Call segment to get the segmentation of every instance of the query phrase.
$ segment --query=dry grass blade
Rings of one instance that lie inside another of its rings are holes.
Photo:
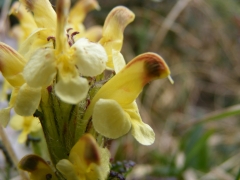
[[[185,29],[181,24],[174,22],[173,21],[172,26],[169,27],[169,30],[175,33],[176,33],[176,35],[191,46],[197,49],[198,47],[199,49],[202,45],[202,43],[200,39],[199,39],[190,32]],[[135,16],[142,19],[146,19],[150,21],[151,21],[153,27],[157,26],[157,27],[161,26],[161,25],[164,20],[164,18],[157,13],[153,11],[152,10],[139,8],[140,9],[135,9],[134,12],[137,15]],[[143,15],[142,12],[144,11],[150,16]],[[152,51],[152,49],[149,49],[149,51]]]
[[[9,154],[14,164],[14,165],[17,169],[20,175],[23,180],[29,180],[28,175],[27,177],[26,173],[19,169],[18,168],[18,163],[19,161],[15,153],[11,144],[8,139],[6,134],[2,126],[0,124],[0,136],[4,146]]]
[[[218,166],[214,168],[208,173],[201,177],[200,180],[210,179],[210,177],[219,177],[219,180],[231,180],[235,178],[231,175],[227,173],[227,170],[233,168],[234,166],[238,166],[239,164],[240,153],[237,154],[228,159],[224,162]]]
[[[172,9],[168,15],[163,22],[161,28],[157,31],[156,36],[152,42],[151,46],[151,50],[155,52],[163,41],[167,33],[175,21],[176,19],[183,10],[188,4],[191,0],[179,0]]]
[[[5,0],[3,5],[0,17],[0,40],[2,41],[4,37],[4,35],[7,30],[6,30],[8,27],[7,28],[6,23],[8,16],[8,12],[11,2],[10,0]]]

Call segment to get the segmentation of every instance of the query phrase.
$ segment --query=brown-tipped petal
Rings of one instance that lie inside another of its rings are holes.
[[[145,53],[138,56],[131,61],[117,74],[105,84],[101,88],[94,97],[92,101],[85,114],[85,118],[88,119],[92,114],[93,108],[96,102],[100,99],[111,99],[116,101],[122,106],[127,105],[131,103],[135,100],[146,84],[155,79],[163,78],[167,77],[170,73],[170,71],[167,65],[162,58],[158,55],[154,53]]]
[[[24,83],[24,79],[23,78],[22,73],[25,63],[26,63],[24,58],[16,51],[9,46],[5,44],[0,42],[0,70],[7,81],[14,87],[20,86]]]
[[[104,46],[109,57],[108,65],[112,68],[112,64],[111,57],[112,49],[117,50],[115,51],[120,51],[122,47],[123,39],[123,32],[126,26],[134,20],[135,16],[132,11],[131,12],[128,8],[121,6],[114,8],[109,14],[106,19],[103,28],[103,36],[101,40],[100,39],[100,43]]]
[[[32,14],[26,10],[26,8],[18,2],[14,2],[10,10],[10,14],[11,14],[17,17],[19,21],[21,26],[21,30],[23,31],[23,37],[22,35],[21,40],[23,40],[27,38],[31,33],[32,32],[37,28],[37,26],[35,22]]]
[[[58,0],[57,3],[56,11],[57,15],[57,24],[56,41],[56,48],[58,53],[60,53],[64,50],[66,50],[68,46],[66,37],[66,33],[65,29],[66,27],[67,21],[70,5],[70,0]]]
[[[45,161],[40,157],[36,155],[26,155],[20,160],[19,164],[19,168],[25,171],[28,171],[30,175],[30,179],[35,180],[44,180],[46,179],[57,180],[57,178],[54,172],[47,163],[46,161]]]
[[[75,25],[79,24],[83,22],[86,16],[86,14],[90,11],[95,9],[98,10],[101,8],[96,0],[79,0],[74,6],[71,10],[69,16],[69,23]],[[76,28],[75,30],[77,30]]]
[[[100,154],[97,142],[95,140],[92,135],[88,134],[84,134],[79,140],[73,147],[71,150],[69,158],[70,161],[74,164],[81,161],[82,165],[81,166],[86,168],[87,170],[90,165],[90,164],[93,163],[94,163],[98,165],[100,164]]]
[[[161,56],[158,55],[154,53],[145,53],[143,54],[138,56],[132,61],[128,64],[127,63],[126,69],[132,67],[130,66],[135,66],[134,64],[137,62],[144,62],[143,65],[144,73],[144,77],[143,81],[144,85],[149,82],[155,79],[168,77],[169,74],[170,76],[170,71],[166,63]],[[135,59],[135,63],[134,62]]]
[[[126,26],[133,21],[135,17],[134,13],[127,8],[123,6],[119,6],[115,8],[108,14],[103,27],[103,40],[100,41],[106,40],[106,42],[113,41],[117,41],[122,40],[123,36],[123,32]],[[119,49],[114,49],[117,50],[121,50]]]
[[[93,163],[100,165],[100,156],[98,148],[98,146],[95,140],[90,134],[86,134],[86,135],[82,137],[83,141],[85,141],[86,142],[85,147],[84,158],[86,161],[89,166],[90,164]]]

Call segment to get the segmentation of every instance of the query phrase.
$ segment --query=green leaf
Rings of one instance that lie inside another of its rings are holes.
[[[186,123],[180,126],[182,127],[179,128],[184,129],[189,128],[194,126],[194,125],[206,123],[207,122],[220,120],[224,118],[226,118],[232,116],[239,115],[240,113],[240,104],[238,104],[224,109],[213,112],[210,113],[201,118],[197,119],[193,119]]]
[[[203,128],[200,126],[198,126],[188,133],[186,135],[182,140],[182,148],[186,155],[185,167],[183,168],[185,169],[189,167],[198,169],[204,171],[208,170],[209,166],[209,160],[208,147],[209,149],[207,142],[209,138],[213,133],[214,132],[210,131],[205,132]]]

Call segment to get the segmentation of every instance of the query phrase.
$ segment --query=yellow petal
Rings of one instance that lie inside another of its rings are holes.
[[[43,86],[46,87],[51,84],[56,75],[56,62],[54,54],[53,49],[48,49],[50,48],[44,49],[46,48],[42,48],[38,50],[37,50],[26,65],[24,69],[23,74],[25,80],[28,85],[35,88]]]
[[[23,117],[16,114],[11,118],[10,125],[11,127],[16,130],[21,130],[23,127],[24,118]]]
[[[79,29],[75,27],[76,26],[79,24],[83,23],[83,21],[85,18],[87,13],[92,10],[95,9],[100,9],[100,8],[97,1],[95,0],[79,0],[73,7],[70,11],[69,18],[69,23],[73,24],[74,25],[73,29],[74,27],[74,30],[79,30]]]
[[[26,84],[24,84],[20,89],[16,98],[14,106],[14,109],[17,114],[23,116],[32,116],[38,107],[39,103],[40,103],[41,95],[41,88],[34,88],[30,87]]]
[[[25,117],[17,115],[14,115],[10,122],[10,125],[13,129],[18,130],[22,130],[22,131],[18,138],[18,142],[20,143],[24,143],[26,141],[27,137],[27,135],[31,132],[38,131],[41,127],[40,123],[38,119],[32,116],[27,116]]]
[[[39,28],[55,28],[56,26],[56,14],[52,7],[52,6],[49,0],[20,0],[20,2],[21,2],[25,5],[27,9],[33,12],[34,16],[35,23],[36,23]]]
[[[14,2],[10,10],[10,14],[11,14],[17,17],[19,21],[21,26],[21,30],[23,31],[23,36],[21,37],[21,41],[26,39],[31,33],[32,32],[36,29],[37,29],[37,26],[33,18],[33,15],[29,12],[28,12],[24,6],[19,3],[21,2]]]
[[[88,91],[89,88],[88,81],[84,78],[77,76],[76,77],[68,78],[60,78],[55,87],[56,95],[63,101],[70,104],[76,104],[78,103],[85,98],[86,98]]]
[[[57,20],[56,43],[56,47],[57,53],[61,53],[62,51],[67,50],[68,46],[67,41],[65,28],[66,28],[67,21],[70,4],[70,0],[58,0],[57,3],[56,10],[57,16]]]
[[[154,53],[146,53],[141,55],[140,55],[135,58],[131,61],[117,74],[105,84],[101,88],[94,97],[92,101],[85,114],[84,118],[89,119],[91,116],[93,108],[95,104],[100,98],[105,99],[112,99],[118,102],[121,106],[131,104],[137,97],[142,90],[144,85],[155,79],[167,77],[170,73],[169,69],[163,59],[158,55]]]
[[[41,124],[38,118],[36,118],[32,116],[33,117],[28,117],[31,118],[31,122],[32,120],[30,127],[30,132],[35,132],[40,130],[41,128]]]
[[[125,67],[126,63],[123,56],[122,55],[119,51],[115,51],[113,48],[112,53],[112,58],[114,67],[115,73],[117,73],[123,69]]]
[[[110,153],[108,149],[106,148],[99,148],[100,151],[101,165],[99,168],[99,180],[106,180],[110,171],[110,162],[109,164],[110,158]]]
[[[6,127],[10,119],[10,115],[11,107],[8,107],[0,110],[0,125],[4,126],[5,127]]]
[[[77,174],[73,165],[70,161],[66,159],[64,159],[60,160],[57,164],[56,167],[58,170],[66,179],[71,180],[80,180],[78,176],[77,175]]]
[[[103,36],[101,40],[100,39],[100,43],[104,45],[104,46],[111,45],[111,48],[119,51],[121,50],[123,38],[123,32],[126,26],[134,20],[135,16],[132,11],[131,12],[128,8],[121,6],[117,6],[119,7],[114,8],[109,14],[106,19],[103,28]]]
[[[142,122],[142,120],[138,111],[137,105],[135,101],[133,103],[129,105],[124,107],[125,111],[128,113],[131,118],[132,127],[131,132],[135,139],[140,143],[144,145],[150,145],[154,142],[155,138],[155,134],[151,127],[148,125]]]
[[[71,58],[72,59],[75,61],[78,68],[79,73],[80,73],[85,76],[95,76],[100,74],[104,71],[106,66],[107,56],[105,51],[103,47],[99,44],[90,42],[88,39],[82,38],[78,40],[71,48],[73,50],[73,54]]]
[[[95,179],[102,180],[106,180],[108,176],[110,169],[110,162],[109,164],[110,158],[110,154],[107,148],[99,148],[100,155],[101,159],[101,164],[102,165],[98,166],[95,164],[91,164],[91,165],[88,170],[88,173],[84,176],[86,176],[86,180],[91,180]]]
[[[0,70],[5,78],[13,87],[20,86],[24,83],[24,80],[22,74],[23,69],[26,62],[22,56],[9,46],[5,44],[0,42]]]
[[[27,136],[29,133],[29,131],[26,131],[24,128],[18,137],[18,141],[19,143],[23,143],[26,142],[27,138]]]
[[[109,172],[109,164],[110,154],[107,148],[99,148],[98,145],[95,140],[92,136],[91,134],[84,134],[72,148],[69,156],[69,160],[65,159],[60,160],[57,164],[57,168],[63,175],[66,179],[77,180],[96,180],[94,179],[104,180],[106,179]]]
[[[102,27],[100,26],[93,26],[88,29],[87,30],[84,35],[85,38],[89,39],[89,41],[93,42],[97,42],[101,39],[102,35]]]
[[[114,100],[108,99],[99,99],[95,105],[94,108],[92,118],[93,125],[96,131],[108,138],[115,139],[120,137],[128,133],[131,127],[131,120],[128,114],[124,112],[124,111],[120,105]]]
[[[47,180],[45,179],[57,180],[57,178],[54,172],[51,168],[46,161],[45,161],[40,157],[36,155],[26,155],[20,160],[19,164],[19,168],[23,170],[28,171],[30,175],[30,179],[33,180]]]
[[[132,128],[131,132],[135,139],[140,143],[144,145],[150,145],[154,143],[155,139],[155,134],[151,127],[149,125],[139,121],[132,120]]]
[[[98,166],[100,163],[100,156],[97,142],[96,141],[91,134],[84,134],[77,142],[70,151],[69,160],[78,167],[82,167],[82,170],[87,172],[88,167],[93,163],[97,164]]]
[[[52,48],[53,50],[53,43],[52,41],[48,41],[47,38],[51,36],[55,35],[54,32],[48,29],[44,28],[39,28],[32,32],[32,33],[24,42],[20,44],[19,51],[19,53],[23,55],[26,61],[29,61],[30,57],[34,56],[33,55],[33,53],[35,53],[37,49],[42,48]]]
[[[76,179],[78,180],[87,179],[86,177],[88,173],[95,175],[99,173],[96,172],[98,166],[100,163],[99,150],[98,145],[92,135],[88,134],[84,134],[77,142],[70,151],[69,160],[64,159],[58,162],[57,167],[58,170],[68,179]],[[93,179],[97,179],[99,178],[95,178]]]
[[[128,8],[121,6],[114,8],[109,14],[106,19],[103,28],[103,36],[100,42],[104,47],[108,55],[109,59],[107,66],[113,68],[112,59],[112,49],[117,50],[115,51],[120,51],[122,47],[123,39],[123,32],[126,26],[134,20],[135,16],[132,11],[131,12]]]

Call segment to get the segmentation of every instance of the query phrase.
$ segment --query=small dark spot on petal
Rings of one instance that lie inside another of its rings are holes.
[[[159,61],[153,58],[151,58],[147,59],[144,63],[144,68],[145,68],[147,72],[147,76],[150,77],[158,77],[162,74],[160,73],[165,70],[165,66]]]

